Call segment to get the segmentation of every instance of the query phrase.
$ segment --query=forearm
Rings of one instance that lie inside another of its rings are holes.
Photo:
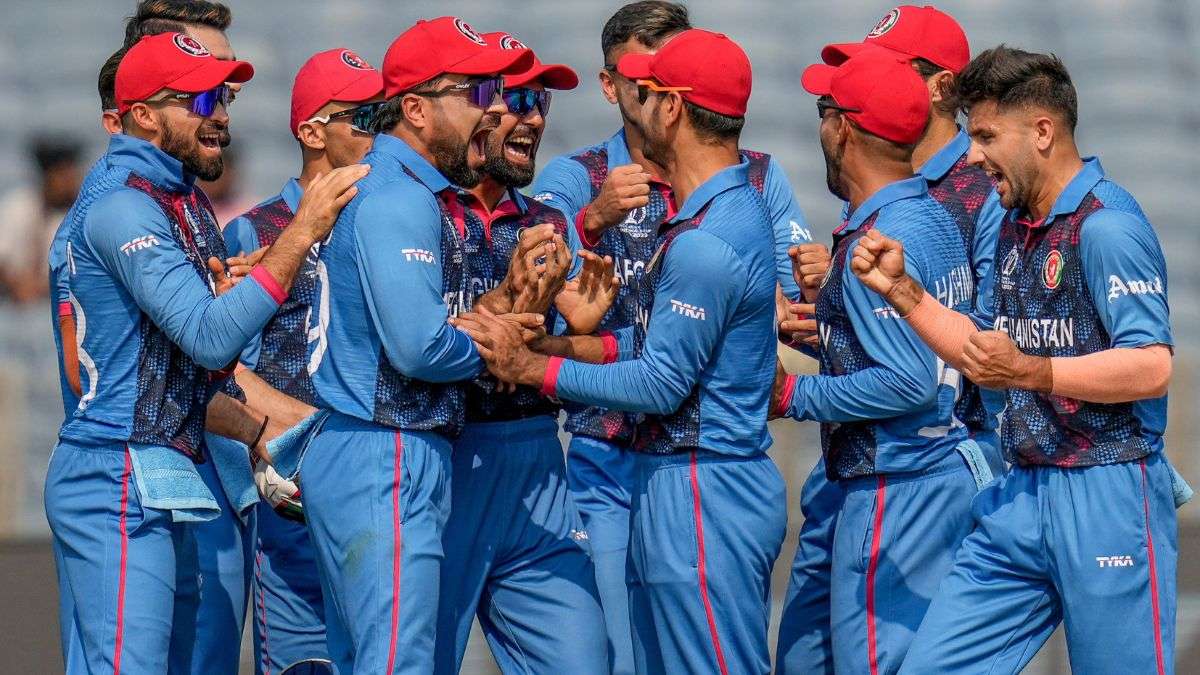
[[[1172,370],[1171,349],[1163,344],[1137,348],[1114,348],[1078,357],[1054,357],[1050,358],[1053,382],[1051,391],[1054,395],[1096,403],[1118,403],[1157,398],[1165,395]]]
[[[901,311],[897,306],[897,311],[907,320],[909,325],[918,336],[946,363],[961,370],[963,350],[972,333],[978,332],[978,327],[967,316],[942,305],[924,290],[917,303],[907,312]]]
[[[474,305],[484,307],[495,314],[505,314],[513,311],[513,300],[509,281],[506,277],[500,284],[500,285],[475,299]]]
[[[264,254],[255,272],[261,268],[274,280],[285,297],[294,282],[296,274],[316,242],[309,234],[307,229],[293,220],[292,224],[285,228],[279,237]],[[260,282],[266,281],[260,277]]]
[[[668,414],[676,410],[693,387],[675,373],[665,372],[647,359],[639,359],[604,365],[587,364],[552,358],[547,366],[542,392],[565,399],[620,410],[658,414]]]
[[[226,394],[219,392],[214,396],[207,409],[206,420],[206,431],[238,441],[248,446],[254,443],[266,420],[266,415],[256,411]]]
[[[928,406],[936,396],[937,385],[932,376],[920,380],[880,366],[873,366],[849,375],[833,376],[796,376],[794,387],[783,395],[784,414],[795,419],[825,422],[851,422],[896,417]]]
[[[235,379],[246,395],[248,405],[256,412],[267,415],[287,428],[293,426],[316,411],[315,408],[274,388],[251,370],[244,368],[239,368],[235,375]]]
[[[81,396],[81,386],[78,362],[78,347],[76,339],[76,328],[73,314],[68,311],[59,315],[60,338],[62,343],[62,364],[69,387],[76,397]]]
[[[616,337],[609,332],[599,335],[546,336],[530,347],[535,351],[547,356],[557,356],[584,363],[595,364],[605,364],[615,362],[620,354]]]
[[[176,342],[195,361],[209,370],[220,370],[236,359],[242,350],[262,329],[278,309],[281,299],[262,286],[257,278],[238,285],[218,298],[205,297],[198,306],[193,306],[178,330]]]

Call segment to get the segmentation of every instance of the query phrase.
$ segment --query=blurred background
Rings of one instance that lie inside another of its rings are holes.
[[[42,506],[44,471],[62,417],[46,287],[46,247],[86,168],[102,153],[107,139],[101,127],[95,77],[102,62],[122,42],[124,18],[133,12],[135,0],[4,0],[0,39],[0,231],[0,581],[0,652],[11,673],[60,671],[53,564]],[[1197,137],[1200,126],[1200,0],[947,0],[936,3],[964,25],[974,53],[1001,42],[1060,55],[1073,75],[1080,99],[1079,145],[1084,154],[1099,154],[1108,173],[1137,197],[1156,228],[1168,260],[1176,351],[1167,442],[1170,458],[1192,484],[1200,486],[1200,462],[1194,441],[1198,432],[1196,348],[1200,342],[1199,230],[1186,198],[1200,183]],[[506,30],[533,47],[544,61],[565,62],[579,71],[584,83],[574,92],[557,94],[539,154],[543,166],[552,156],[608,137],[619,125],[619,113],[602,98],[594,75],[601,66],[600,29],[621,2],[582,0],[443,0],[439,2],[368,0],[232,0],[233,24],[227,34],[239,58],[253,62],[257,73],[230,110],[233,142],[221,183],[205,187],[224,221],[277,190],[299,168],[299,152],[287,128],[291,81],[297,68],[312,52],[349,46],[378,67],[389,42],[418,18],[455,14],[482,31]],[[812,98],[798,86],[799,73],[826,42],[859,40],[893,5],[886,0],[809,1],[804,0],[699,0],[687,2],[695,25],[725,32],[745,47],[754,65],[755,85],[742,144],[775,155],[786,169],[816,239],[827,242],[841,205],[826,191]],[[1195,501],[1180,511],[1180,594],[1177,649],[1180,672],[1200,672],[1200,543],[1200,508]],[[777,566],[775,593],[781,599],[799,525],[799,489],[818,453],[815,426],[774,422],[774,456],[790,485],[791,533]],[[1069,672],[1060,636],[1055,638],[1027,673]],[[492,672],[495,665],[476,639],[463,672]]]

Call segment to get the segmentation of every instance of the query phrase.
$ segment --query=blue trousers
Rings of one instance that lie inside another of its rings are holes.
[[[637,478],[633,498],[628,578],[636,671],[640,673],[767,673],[771,669],[767,634],[770,610],[770,573],[786,532],[785,484],[773,462],[765,455],[743,458],[695,451],[672,455],[637,455]]]
[[[314,550],[306,525],[280,517],[267,502],[263,501],[256,505],[257,528],[254,546],[252,593],[253,633],[257,675],[279,674],[303,662],[308,662],[316,672],[332,672],[326,664],[323,671],[317,666],[330,663],[326,639],[324,603]]]
[[[437,641],[437,673],[458,673],[474,618],[478,618],[496,660],[504,673],[609,673],[603,620],[587,546],[587,536],[567,488],[563,455],[554,417],[541,416],[513,421],[469,424],[454,444],[451,511],[442,542],[447,556],[443,565]]]
[[[571,438],[567,456],[567,478],[573,499],[588,534],[595,574],[612,661],[612,675],[633,675],[634,664],[626,573],[629,540],[631,497],[636,477],[635,455],[614,444],[586,436],[576,435]]]
[[[329,653],[339,673],[429,673],[433,670],[440,570],[443,558],[442,534],[450,508],[450,441],[435,433],[401,431],[334,413],[312,440],[300,466],[300,480],[308,525],[322,586]]]
[[[914,641],[901,673],[1019,673],[1060,622],[1064,622],[1072,671],[1080,673],[1174,673],[1177,529],[1169,465],[1158,453],[1140,461],[1084,468],[1014,467],[1008,475],[979,494],[972,507],[975,529],[964,541]]]
[[[64,651],[68,672],[179,673],[236,673],[248,585],[243,526],[228,506],[210,461],[196,466],[222,509],[220,517],[206,522],[175,522],[170,511],[142,506],[129,454],[124,445],[87,446],[59,443],[48,469],[45,497],[47,515],[54,538],[64,616]]]

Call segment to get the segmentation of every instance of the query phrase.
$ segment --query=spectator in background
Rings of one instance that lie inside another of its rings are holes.
[[[11,302],[26,303],[44,299],[48,294],[47,253],[56,228],[77,196],[82,178],[82,168],[79,163],[81,148],[79,141],[72,137],[45,134],[34,137],[29,144],[29,153],[38,170],[38,182],[9,193],[0,202],[0,295]]]
[[[201,188],[209,198],[218,223],[222,228],[232,220],[256,205],[255,201],[246,197],[243,191],[244,186],[239,153],[231,152],[231,148],[225,147],[223,151],[224,170],[219,178],[213,181],[197,181]],[[239,253],[236,251],[230,251],[231,255]]]

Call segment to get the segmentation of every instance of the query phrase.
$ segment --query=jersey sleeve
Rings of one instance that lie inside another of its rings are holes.
[[[278,308],[280,302],[252,276],[219,297],[215,297],[211,283],[202,279],[175,240],[166,216],[148,196],[131,190],[117,190],[94,204],[84,223],[84,234],[88,244],[102,264],[126,289],[140,309],[177,345],[191,358],[207,370],[219,370],[233,361],[250,339],[259,333]]]
[[[553,388],[559,398],[627,411],[666,414],[674,412],[693,389],[718,346],[747,283],[748,273],[736,254],[725,242],[706,232],[695,230],[678,235],[666,257],[641,355],[637,358],[604,365],[563,361]],[[677,310],[682,303],[692,307],[687,313]],[[711,274],[714,269],[726,270],[722,275]]]
[[[1156,344],[1173,345],[1170,325],[1165,261],[1158,239],[1149,223],[1129,213],[1112,209],[1102,209],[1088,217],[1082,226],[1080,248],[1084,273],[1094,306],[1111,338],[1111,347],[1138,347]]]
[[[798,301],[801,295],[801,290],[795,281],[792,271],[792,262],[788,255],[789,247],[812,242],[811,231],[795,199],[793,191],[785,173],[773,156],[769,161],[764,184],[764,198],[773,227],[774,235],[774,248],[777,278],[786,297],[793,301]]]
[[[993,323],[994,311],[993,304],[994,300],[995,270],[999,232],[1008,211],[1001,206],[998,193],[993,190],[981,209],[976,222],[975,237],[972,243],[971,259],[976,285],[976,301],[970,316],[977,326],[984,330],[991,330]]]
[[[227,252],[232,256],[251,253],[261,247],[258,235],[252,223],[245,216],[239,216],[228,223],[223,230],[223,235]],[[257,366],[261,347],[261,336],[257,336],[248,343],[239,357],[239,361],[248,368],[253,369]]]
[[[884,299],[861,284],[852,272],[848,261],[843,271],[843,298],[848,316],[858,339],[872,362],[870,366],[851,374],[838,376],[801,376],[797,378],[787,415],[797,419],[825,422],[843,422],[892,418],[927,406],[937,395],[936,357],[915,333]],[[906,252],[906,267],[911,275],[924,283],[922,272]]]
[[[471,379],[482,369],[483,363],[469,336],[447,324],[448,310],[442,291],[441,215],[434,196],[419,186],[395,182],[364,198],[355,216],[356,253],[359,264],[359,274],[371,318],[390,364],[404,375],[428,382],[452,382]]]
[[[566,216],[568,223],[567,240],[573,254],[584,247],[576,223],[579,212],[591,202],[592,191],[587,169],[580,163],[563,155],[551,160],[537,177],[532,188],[533,198],[546,205],[559,210]]]

